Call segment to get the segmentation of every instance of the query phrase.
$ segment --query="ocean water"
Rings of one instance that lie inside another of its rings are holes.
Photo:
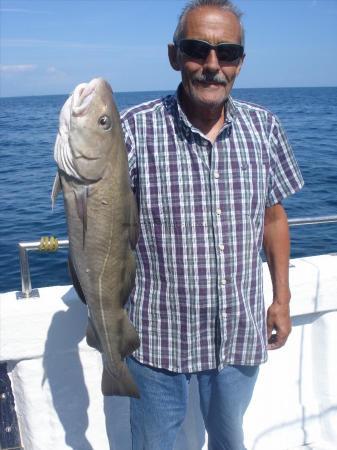
[[[50,195],[56,168],[53,158],[53,147],[57,131],[59,111],[68,96],[56,96],[0,98],[0,292],[4,292],[21,289],[18,242],[39,241],[41,236],[55,236],[60,239],[67,236],[63,203],[60,195],[53,212],[51,208]],[[325,88],[236,89],[233,93],[235,98],[263,105],[278,115],[288,135],[305,180],[305,186],[303,190],[284,202],[289,218],[337,214],[337,87]],[[337,224],[322,224],[291,228],[292,247],[291,256],[298,257],[337,252]],[[70,280],[67,271],[67,249],[51,254],[30,251],[29,258],[33,287],[68,284]],[[132,105],[164,95],[169,92],[116,93],[116,101],[120,110]]]

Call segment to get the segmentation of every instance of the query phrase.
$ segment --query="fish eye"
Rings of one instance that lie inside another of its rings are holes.
[[[111,128],[112,124],[111,118],[105,114],[98,119],[98,124],[105,130],[107,130]]]

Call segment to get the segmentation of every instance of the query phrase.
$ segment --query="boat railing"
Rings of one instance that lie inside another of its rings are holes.
[[[69,243],[68,239],[63,239],[59,240],[55,237],[42,237],[40,241],[32,242],[22,242],[18,243],[21,274],[21,284],[22,290],[16,293],[17,299],[39,297],[39,293],[38,289],[32,289],[29,263],[28,252],[32,251],[51,252],[55,252],[59,249],[68,248]],[[287,219],[290,227],[306,225],[337,223],[337,215],[328,215],[327,216],[311,217],[295,218]]]
[[[52,236],[50,237],[41,237],[40,241],[26,242],[22,242],[18,243],[21,277],[21,285],[22,291],[16,293],[16,298],[19,299],[26,298],[39,297],[39,293],[38,289],[32,289],[29,260],[28,256],[28,252],[33,251],[48,252],[55,252],[59,249],[64,248],[68,248],[69,244],[69,239],[64,239],[58,240],[56,237]]]

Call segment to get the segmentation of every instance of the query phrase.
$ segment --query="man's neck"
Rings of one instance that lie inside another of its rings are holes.
[[[206,136],[213,142],[214,142],[224,124],[226,117],[226,104],[221,106],[208,107],[198,104],[193,104],[189,101],[186,101],[186,98],[182,92],[181,99],[181,106],[184,112],[189,120],[193,126],[197,128]]]

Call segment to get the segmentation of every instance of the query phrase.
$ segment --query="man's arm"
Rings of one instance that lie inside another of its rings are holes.
[[[289,265],[290,245],[289,230],[286,212],[280,203],[265,209],[265,216],[263,245],[271,276],[273,288],[273,302],[267,312],[268,349],[272,350],[282,347],[285,343],[291,331],[291,323],[289,307],[290,298],[289,279]]]

